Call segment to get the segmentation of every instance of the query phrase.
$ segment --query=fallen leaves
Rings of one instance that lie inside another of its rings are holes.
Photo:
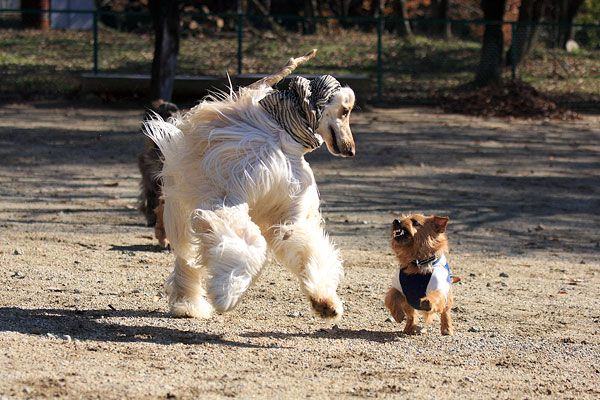
[[[540,92],[530,85],[521,81],[503,81],[486,86],[467,89],[448,96],[442,104],[442,108],[446,111],[470,115],[527,118],[546,118],[567,120],[579,119],[579,115],[562,107],[548,96]]]

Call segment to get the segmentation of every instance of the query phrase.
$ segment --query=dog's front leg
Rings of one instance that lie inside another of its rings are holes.
[[[177,257],[173,271],[167,279],[165,286],[167,292],[169,296],[169,302],[171,313],[178,317],[209,318],[213,308],[206,298],[206,294],[203,282],[203,271],[202,267],[191,264],[182,258]]]
[[[401,292],[394,288],[390,288],[387,293],[385,297],[384,303],[386,307],[389,311],[396,322],[401,323],[405,318],[405,314],[402,304],[406,302],[405,296]]]
[[[192,224],[193,230],[200,243],[200,263],[207,267],[206,291],[215,309],[220,312],[228,311],[235,307],[244,293],[259,274],[266,260],[266,242],[258,227],[249,217],[247,203],[230,207],[221,207],[212,211],[199,209],[195,210],[192,217]]]
[[[411,306],[410,306],[408,302],[404,301],[401,306],[406,316],[406,324],[404,330],[405,334],[413,335],[419,333],[419,328],[417,325],[417,318],[418,318],[416,310]]]
[[[343,305],[336,292],[338,286],[343,276],[343,267],[337,251],[318,223],[306,220],[301,220],[293,223],[271,228],[267,236],[270,246],[278,261],[291,270],[299,279],[302,291],[308,297],[315,312],[322,317],[336,319],[340,318],[343,313]]]
[[[438,289],[429,293],[424,297],[420,301],[420,309],[426,311],[433,313],[441,313],[446,307],[446,295]]]

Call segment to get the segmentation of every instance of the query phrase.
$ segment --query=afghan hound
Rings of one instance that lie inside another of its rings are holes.
[[[267,249],[281,263],[297,276],[302,291],[309,300],[315,312],[323,318],[340,318],[343,312],[343,305],[336,292],[343,275],[342,261],[338,252],[323,229],[317,188],[313,172],[303,156],[325,142],[329,152],[337,156],[348,157],[354,155],[356,149],[348,120],[355,101],[355,93],[328,74],[311,80],[300,77],[293,78],[287,91],[272,88],[302,63],[314,57],[316,49],[301,57],[291,59],[281,70],[233,93],[212,95],[180,117],[166,122],[157,116],[146,124],[146,133],[159,147],[164,157],[164,165],[161,176],[165,201],[164,214],[166,233],[176,258],[174,268],[166,283],[171,312],[176,316],[208,318],[214,310],[224,312],[235,307],[245,292],[259,275],[267,259]]]

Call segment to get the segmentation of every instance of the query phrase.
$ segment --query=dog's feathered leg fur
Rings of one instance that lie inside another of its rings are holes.
[[[269,244],[279,262],[288,268],[299,278],[301,290],[308,297],[315,312],[323,318],[340,319],[343,313],[343,305],[336,293],[336,289],[343,277],[343,268],[338,252],[323,231],[320,225],[309,219],[304,219],[274,229],[269,236]]]
[[[201,244],[201,263],[207,267],[207,291],[213,305],[217,311],[222,312],[230,310],[236,306],[244,293],[259,274],[266,260],[266,242],[261,233],[259,227],[250,220],[247,203],[236,206],[219,208],[213,211],[196,209],[192,218],[192,227]]]
[[[177,317],[210,318],[213,308],[206,298],[206,292],[202,282],[202,275],[205,270],[190,265],[183,259],[177,256],[173,271],[167,279],[165,286],[166,291],[169,296],[169,304],[171,312]]]

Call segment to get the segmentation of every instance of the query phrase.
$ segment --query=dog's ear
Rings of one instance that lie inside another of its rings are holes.
[[[401,225],[399,220],[398,219],[394,219],[392,226],[393,231],[394,230],[397,230],[401,228]]]
[[[310,82],[308,79],[301,77],[295,77],[290,81],[289,88],[292,92],[296,94],[298,99],[299,104],[298,105],[307,120],[309,127],[313,127],[317,126],[317,120],[316,111],[312,109],[310,101],[311,95],[311,91]]]
[[[434,226],[436,233],[444,233],[446,230],[447,225],[449,221],[449,217],[445,217],[433,216],[433,220]]]
[[[311,90],[310,99],[312,105],[316,111],[319,118],[323,110],[332,97],[342,88],[340,84],[332,75],[323,75],[313,79],[310,83]]]

